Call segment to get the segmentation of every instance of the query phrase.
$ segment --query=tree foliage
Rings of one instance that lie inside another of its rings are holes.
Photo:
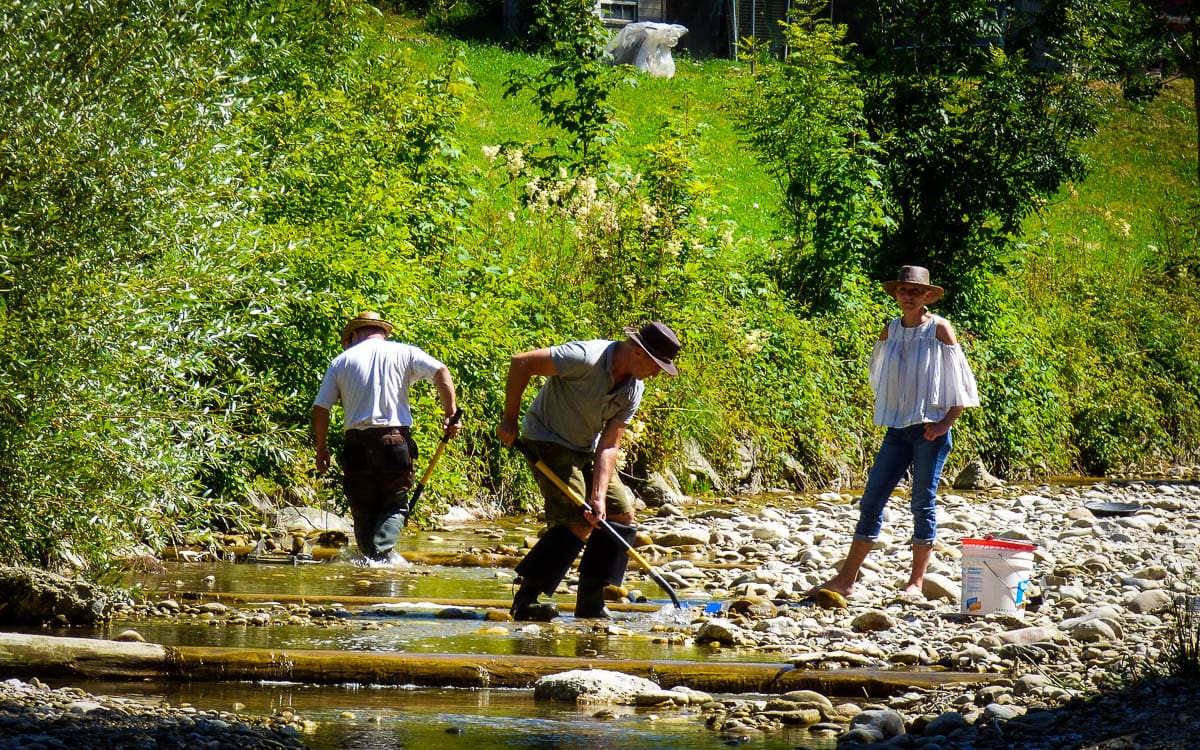
[[[590,0],[534,0],[531,34],[541,41],[540,50],[547,60],[547,65],[536,73],[516,73],[509,84],[507,92],[512,97],[522,92],[529,93],[541,114],[543,124],[567,134],[566,143],[560,148],[553,148],[557,139],[551,139],[551,153],[541,159],[551,172],[556,164],[563,163],[577,171],[594,171],[604,163],[618,127],[609,97],[620,76],[619,70],[606,64],[603,58],[607,36]]]
[[[973,0],[932,0],[916,3],[881,0],[868,6],[869,42],[857,51],[844,44],[845,30],[830,23],[812,6],[785,27],[790,49],[783,63],[761,68],[740,119],[752,145],[784,186],[786,221],[795,233],[794,246],[784,266],[792,277],[787,286],[818,309],[834,309],[846,299],[837,289],[859,278],[888,278],[904,263],[923,263],[950,288],[950,308],[986,318],[991,303],[985,295],[989,280],[1014,262],[1013,245],[1026,218],[1067,180],[1082,176],[1086,164],[1078,146],[1095,129],[1096,104],[1082,81],[1045,65],[1035,54],[1015,8],[1002,20],[991,3]]]
[[[0,544],[7,559],[52,564],[69,549],[80,555],[177,539],[183,530],[248,521],[242,503],[298,484],[294,450],[303,438],[297,412],[312,371],[274,347],[294,315],[342,295],[294,272],[312,236],[280,229],[281,193],[300,193],[293,155],[304,147],[272,140],[296,135],[272,116],[312,99],[364,101],[375,73],[344,67],[359,43],[360,6],[343,3],[202,3],[117,0],[87,4],[9,3],[4,8],[0,53],[5,101],[0,147],[6,155],[0,187],[0,327],[10,343],[0,364],[0,453],[4,532]],[[408,231],[431,248],[445,231],[417,214]],[[379,124],[361,110],[345,110],[336,127],[323,120],[321,131]],[[410,158],[437,174],[436,159],[420,153]],[[430,110],[425,121],[441,130],[445,111]],[[334,227],[330,217],[311,210],[305,219]],[[376,163],[398,159],[394,153],[374,153]],[[326,140],[327,133],[309,129],[304,137]],[[419,147],[419,138],[404,138],[405,147]]]
[[[880,0],[872,5],[871,48],[859,58],[865,81],[868,131],[886,154],[884,178],[894,221],[884,233],[873,276],[886,279],[901,263],[921,262],[948,285],[950,308],[985,320],[993,303],[985,295],[991,278],[1014,264],[1013,245],[1026,218],[1067,180],[1081,178],[1087,165],[1078,147],[1095,130],[1098,108],[1084,81],[1052,66],[1039,54],[1039,44],[1055,44],[1058,40],[1028,36],[1031,20],[1021,4],[998,5],[982,0],[925,0],[915,3]]]

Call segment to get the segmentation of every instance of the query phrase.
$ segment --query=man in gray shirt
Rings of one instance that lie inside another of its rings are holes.
[[[664,323],[653,322],[639,329],[627,328],[625,341],[594,340],[570,342],[553,347],[529,351],[512,356],[506,382],[505,412],[496,432],[502,443],[511,446],[518,436],[518,420],[523,394],[534,375],[547,378],[520,425],[520,435],[542,461],[587,502],[588,508],[579,508],[541,472],[534,471],[545,502],[547,531],[516,568],[522,580],[510,613],[518,620],[549,620],[558,614],[553,603],[538,603],[538,594],[552,594],[582,549],[576,617],[607,617],[603,596],[604,585],[620,585],[628,562],[625,546],[605,532],[592,532],[604,520],[629,543],[635,536],[632,498],[615,471],[620,440],[640,405],[646,379],[661,373],[678,374],[673,361],[681,346],[677,337]]]

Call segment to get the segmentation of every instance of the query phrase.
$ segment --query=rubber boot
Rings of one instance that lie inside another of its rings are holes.
[[[539,602],[538,597],[540,592],[536,587],[524,581],[514,596],[510,614],[514,620],[523,621],[549,622],[559,615],[557,607],[553,602]]]
[[[606,618],[611,616],[604,603],[603,591],[606,585],[621,585],[628,565],[628,548],[605,528],[598,528],[593,531],[587,543],[579,568],[579,582],[575,618]],[[636,527],[613,522],[607,523],[617,535],[631,545],[636,537]]]
[[[558,525],[548,530],[516,567],[516,571],[522,580],[509,613],[517,620],[549,621],[559,614],[553,602],[538,603],[539,594],[551,595],[568,572],[584,544],[567,526]]]

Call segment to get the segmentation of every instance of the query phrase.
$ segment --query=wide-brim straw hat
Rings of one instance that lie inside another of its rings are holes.
[[[623,329],[627,336],[642,348],[645,353],[653,359],[664,372],[671,376],[678,375],[678,370],[673,361],[681,348],[681,344],[673,331],[663,323],[654,321],[638,329],[630,327]]]
[[[348,321],[341,334],[341,342],[343,349],[349,348],[354,331],[364,327],[374,327],[382,329],[389,337],[394,327],[393,324],[383,319],[378,312],[365,311],[360,313],[355,317]]]
[[[928,269],[922,266],[910,265],[901,266],[897,279],[883,282],[883,289],[894,297],[896,288],[903,285],[918,286],[925,290],[935,292],[929,303],[938,301],[944,295],[944,289],[931,283]]]

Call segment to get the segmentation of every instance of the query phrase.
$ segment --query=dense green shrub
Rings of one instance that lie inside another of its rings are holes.
[[[728,484],[853,485],[861,481],[877,442],[865,369],[874,339],[895,310],[877,280],[896,271],[877,249],[897,227],[886,152],[863,136],[870,89],[842,64],[835,31],[812,20],[795,27],[794,56],[758,79],[769,98],[745,102],[747,135],[781,185],[788,236],[772,245],[729,220],[711,163],[697,102],[677,107],[638,158],[617,164],[614,153],[629,153],[608,96],[615,71],[592,66],[592,57],[521,58],[549,134],[576,144],[528,139],[463,147],[458,123],[484,97],[462,55],[448,50],[432,65],[378,30],[388,18],[358,3],[161,3],[114,0],[84,6],[10,2],[0,5],[0,148],[14,157],[0,164],[0,439],[0,552],[10,560],[71,564],[258,520],[255,504],[334,501],[338,485],[314,477],[307,423],[311,401],[345,319],[362,308],[376,309],[397,324],[396,338],[414,342],[450,365],[467,413],[466,430],[445,456],[424,508],[477,496],[514,510],[535,498],[527,471],[493,437],[509,355],[573,338],[621,335],[621,327],[659,317],[683,337],[682,377],[655,380],[625,447],[640,468],[677,468],[692,443],[707,455]],[[1107,263],[1086,236],[1064,251],[1046,242],[985,248],[1009,273],[980,276],[981,291],[958,279],[951,316],[978,376],[985,404],[960,419],[954,462],[978,455],[1010,479],[1071,470],[1110,471],[1194,459],[1200,436],[1194,233],[1181,224],[1156,241],[1163,252],[1134,252],[1114,239]],[[990,57],[994,72],[953,93],[957,102],[1043,93],[1018,82],[1005,59]],[[433,388],[415,388],[417,441],[428,451],[439,433]],[[1005,222],[976,216],[972,237],[1001,237]],[[1019,109],[999,130],[1024,131],[1030,111]],[[713,65],[704,74],[738,77],[741,70]]]
[[[1012,480],[1065,473],[1072,463],[1070,448],[1071,420],[1075,411],[1063,380],[1065,359],[1059,355],[1061,343],[1052,336],[1053,328],[1027,311],[1013,309],[990,325],[987,338],[978,337],[965,329],[959,329],[960,342],[976,374],[983,403],[980,408],[967,410],[958,423],[963,428],[956,431],[956,453],[981,456],[994,473]]]
[[[242,158],[258,149],[239,129],[249,113],[320,79],[355,47],[359,5],[300,3],[290,10],[278,3],[188,4],[126,0],[85,4],[5,3],[0,38],[4,100],[0,148],[13,157],[0,166],[0,245],[5,281],[0,300],[0,329],[10,343],[1,364],[0,443],[3,549],[6,559],[47,564],[81,555],[104,561],[113,548],[131,550],[144,541],[159,546],[187,529],[250,521],[243,503],[264,487],[293,486],[298,424],[278,421],[274,404],[285,384],[253,357],[257,342],[270,336],[291,298],[307,291],[289,277],[281,250],[251,219],[254,193],[245,187]]]

